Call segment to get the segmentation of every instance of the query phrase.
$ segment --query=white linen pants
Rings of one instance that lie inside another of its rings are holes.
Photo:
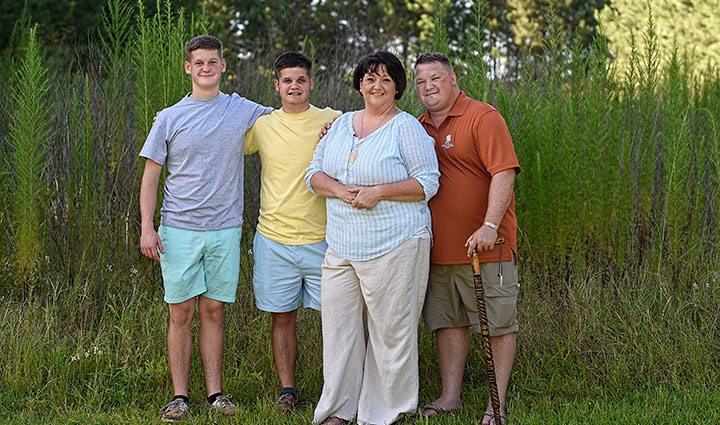
[[[355,421],[362,425],[389,425],[405,414],[413,415],[417,409],[419,385],[417,331],[427,286],[431,238],[412,237],[390,252],[370,261],[347,261],[328,248],[322,268],[321,286],[324,384],[322,394],[316,408],[313,422],[317,424],[332,416]]]

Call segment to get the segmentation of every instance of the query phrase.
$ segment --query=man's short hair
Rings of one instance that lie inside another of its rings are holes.
[[[428,63],[437,62],[441,63],[452,75],[453,71],[452,66],[449,59],[445,54],[437,52],[432,52],[426,53],[418,57],[415,64],[415,68],[416,70],[418,65]]]
[[[396,87],[396,92],[394,98],[397,100],[401,98],[407,85],[406,76],[404,67],[398,58],[394,55],[386,51],[378,51],[367,55],[361,59],[354,71],[353,80],[353,86],[356,90],[360,91],[360,82],[365,74],[377,74],[381,66],[385,67],[387,73],[395,83]]]
[[[199,35],[188,41],[185,47],[186,57],[188,61],[190,61],[192,52],[199,49],[217,50],[220,58],[224,57],[223,56],[222,51],[222,42],[215,37],[208,35]]]
[[[311,76],[312,62],[308,57],[299,52],[289,51],[278,56],[274,62],[274,70],[276,79],[279,79],[279,73],[282,69],[298,67],[304,68],[307,72],[308,76]]]

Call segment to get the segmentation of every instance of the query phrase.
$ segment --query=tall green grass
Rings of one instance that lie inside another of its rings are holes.
[[[138,133],[144,135],[148,133],[156,112],[176,102],[191,89],[190,79],[186,77],[183,65],[185,58],[184,46],[187,41],[197,34],[195,30],[202,30],[205,26],[195,29],[194,16],[187,20],[182,9],[177,15],[173,13],[169,0],[158,0],[157,6],[158,12],[154,17],[146,18],[142,1],[138,1],[139,11],[136,15],[136,36],[128,49],[131,53],[130,57],[136,70],[137,92],[137,123]]]
[[[636,46],[632,66],[626,75],[617,76],[601,40],[588,50],[559,44],[565,35],[553,32],[541,56],[525,58],[521,79],[503,80],[501,67],[487,65],[484,38],[485,12],[479,7],[476,39],[460,52],[451,52],[461,88],[470,96],[493,104],[506,119],[523,170],[516,180],[521,285],[519,350],[509,396],[511,413],[518,423],[612,423],[713,423],[719,421],[720,293],[718,261],[720,166],[720,71],[712,67],[696,78],[680,52],[668,63],[658,61],[652,21]],[[136,157],[157,111],[178,101],[191,87],[183,68],[184,42],[207,26],[205,19],[172,12],[168,1],[160,1],[157,15],[145,16],[142,1],[135,8],[116,0],[110,1],[101,34],[66,64],[43,70],[41,50],[27,37],[11,97],[0,91],[0,147],[8,160],[0,167],[0,183],[12,189],[0,194],[0,274],[0,423],[144,423],[157,420],[157,409],[171,393],[165,350],[166,314],[159,267],[139,254],[138,186],[143,163]],[[251,289],[251,239],[258,208],[258,158],[248,157],[246,171],[246,227],[238,302],[226,308],[225,385],[242,407],[235,423],[306,423],[322,388],[320,322],[315,314],[300,313],[298,384],[305,402],[299,414],[284,419],[272,410],[277,388],[271,353],[269,316],[255,310]],[[313,104],[347,111],[361,107],[363,101],[351,87],[350,70],[366,51],[339,40],[334,51],[304,50],[315,58]],[[238,62],[226,75],[222,88],[267,105],[280,106],[272,85],[271,63],[278,52],[268,51]],[[464,423],[479,419],[486,399],[481,347],[474,342],[464,383],[465,411],[437,423]],[[433,334],[422,331],[420,338],[421,402],[433,401],[440,389]],[[199,406],[204,393],[198,353],[194,351],[191,382],[194,424],[212,421]],[[30,281],[18,272],[19,256],[27,256],[34,279],[32,300],[19,291]],[[38,241],[26,255],[18,246],[20,222],[32,223],[29,240]],[[423,110],[410,88],[399,104],[417,116]],[[448,49],[442,30],[432,40],[434,50]],[[33,181],[27,196],[18,195],[18,181]],[[34,172],[25,172],[18,164],[36,164]],[[448,16],[438,12],[438,26]],[[30,212],[17,212],[23,202]],[[5,62],[0,69],[15,69]]]
[[[50,111],[46,96],[49,90],[47,71],[42,62],[42,54],[36,38],[37,26],[33,26],[27,36],[26,51],[18,69],[12,91],[15,108],[14,119],[10,126],[10,135],[9,139],[12,151],[12,181],[13,203],[12,226],[15,256],[16,281],[21,291],[26,290],[28,298],[32,299],[33,291],[37,283],[41,258],[43,254],[43,242],[42,231],[47,207],[44,182],[42,177],[47,161],[45,154],[47,150],[47,143],[52,134],[52,130],[49,124]]]

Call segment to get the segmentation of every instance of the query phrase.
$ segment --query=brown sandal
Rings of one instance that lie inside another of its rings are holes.
[[[424,418],[427,418],[441,415],[448,412],[447,410],[441,407],[434,404],[427,404],[420,409],[420,416]],[[431,414],[428,414],[428,411],[432,411],[435,413]]]

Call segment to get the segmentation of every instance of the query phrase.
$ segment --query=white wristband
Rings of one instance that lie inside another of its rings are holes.
[[[496,231],[498,230],[498,226],[490,222],[486,221],[482,224],[489,227],[495,230]]]

